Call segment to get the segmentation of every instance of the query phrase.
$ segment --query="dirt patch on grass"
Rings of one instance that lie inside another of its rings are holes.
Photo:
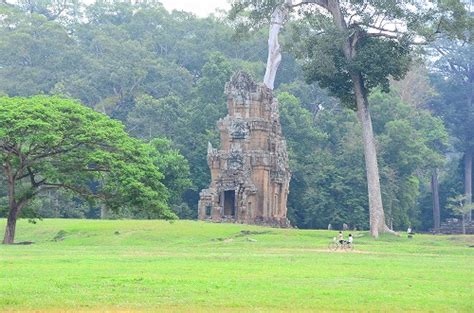
[[[67,231],[61,230],[54,236],[53,241],[60,241],[64,240],[68,233],[66,232]]]
[[[274,233],[270,230],[256,231],[245,230],[241,230],[239,233],[232,235],[228,237],[220,237],[211,239],[211,241],[219,241],[227,243],[233,242],[235,238],[246,237],[247,237],[247,241],[251,242],[255,242],[258,241],[254,239],[249,237],[249,236],[262,235],[266,234],[270,234]]]
[[[242,230],[237,234],[233,236],[236,237],[242,237],[252,235],[258,235],[269,234],[274,233],[271,230],[257,231]]]

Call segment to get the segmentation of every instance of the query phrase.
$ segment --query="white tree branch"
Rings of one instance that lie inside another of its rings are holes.
[[[289,6],[291,6],[292,0],[287,0],[285,3],[276,7],[272,14],[270,23],[268,43],[268,55],[266,69],[263,82],[269,88],[273,90],[274,86],[274,83],[277,71],[282,58],[281,53],[280,45],[278,41],[278,36],[281,29],[289,14]]]

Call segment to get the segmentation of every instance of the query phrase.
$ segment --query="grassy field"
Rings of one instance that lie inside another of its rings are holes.
[[[214,224],[191,221],[176,222],[123,220],[119,221],[49,219],[32,224],[20,220],[17,230],[17,241],[30,240],[36,242],[31,245],[0,246],[0,311],[46,311],[50,312],[107,311],[265,312],[270,311],[312,312],[317,311],[367,311],[390,312],[421,311],[446,312],[474,312],[474,246],[474,236],[447,236],[415,235],[414,239],[386,236],[374,241],[364,232],[356,233],[354,252],[331,252],[327,250],[328,243],[336,233],[325,231],[285,230],[233,224]],[[6,220],[0,220],[2,235]]]

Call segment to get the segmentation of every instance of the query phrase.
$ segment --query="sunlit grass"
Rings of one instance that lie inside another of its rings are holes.
[[[375,241],[365,232],[355,233],[355,252],[329,252],[326,247],[336,232],[276,229],[234,224],[214,224],[190,221],[177,222],[124,220],[116,221],[51,219],[30,224],[25,221],[19,221],[17,241],[31,240],[36,243],[26,246],[0,246],[0,311],[12,310],[29,311],[97,311],[107,310],[160,311],[293,311],[442,311],[474,312],[474,247],[474,236],[445,236],[417,235],[413,238],[385,236]],[[6,221],[2,220],[0,224],[3,230]],[[63,237],[55,242],[54,237]]]

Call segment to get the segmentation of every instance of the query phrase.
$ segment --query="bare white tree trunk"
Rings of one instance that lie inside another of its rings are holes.
[[[368,102],[363,89],[361,78],[359,75],[352,75],[352,78],[357,106],[357,113],[362,126],[362,132],[366,169],[368,188],[369,211],[370,227],[371,235],[376,238],[382,233],[392,231],[385,225],[385,218],[382,201],[377,156],[371,118],[368,106]]]
[[[465,205],[470,206],[472,202],[472,173],[473,153],[469,150],[465,152],[464,159],[464,168],[465,176],[464,174],[465,182],[464,186],[465,188]],[[468,221],[471,221],[471,210],[467,211],[469,212],[463,213],[465,214]]]
[[[385,232],[392,232],[386,224],[382,200],[375,139],[373,131],[368,101],[365,89],[363,78],[360,72],[350,72],[357,109],[357,114],[362,127],[362,134],[368,189],[369,211],[370,232],[375,239],[381,234]],[[346,32],[348,29],[338,0],[328,0],[325,8],[331,13],[335,26],[341,31]],[[356,54],[356,43],[359,38],[356,36],[347,39],[342,46],[342,51],[347,61],[351,62]]]
[[[100,217],[101,219],[105,219],[107,218],[107,214],[108,212],[107,207],[103,206],[100,209]]]
[[[432,176],[431,187],[432,191],[433,209],[433,213],[434,231],[438,231],[440,227],[440,214],[439,193],[438,171],[438,170],[435,168],[433,171]]]
[[[397,234],[386,225],[381,193],[380,182],[375,139],[373,131],[368,101],[365,89],[363,78],[360,72],[350,72],[357,109],[357,114],[362,126],[362,135],[368,187],[369,212],[370,228],[371,235],[376,238],[383,233],[388,233]],[[328,0],[326,1],[317,1],[319,5],[326,9],[331,13],[335,26],[341,31],[347,32],[348,28],[343,15],[339,0]],[[347,61],[351,63],[356,54],[355,46],[359,37],[355,36],[346,39],[342,46],[342,50]]]
[[[285,3],[276,7],[271,16],[270,29],[269,27],[268,50],[268,55],[265,75],[264,76],[264,84],[269,88],[273,90],[274,86],[274,83],[277,71],[282,58],[281,54],[280,45],[278,41],[278,36],[281,29],[289,14],[288,6],[292,4],[292,0],[286,0]]]

